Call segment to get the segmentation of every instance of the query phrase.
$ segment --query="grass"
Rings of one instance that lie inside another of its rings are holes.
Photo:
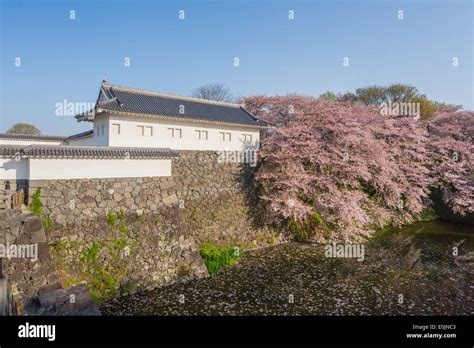
[[[219,247],[211,243],[207,242],[201,245],[200,250],[200,254],[203,259],[206,266],[210,275],[214,275],[221,269],[235,264],[242,254],[242,252],[239,247],[231,246],[227,246]]]

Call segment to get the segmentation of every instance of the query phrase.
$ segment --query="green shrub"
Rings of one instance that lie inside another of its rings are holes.
[[[107,222],[109,226],[112,230],[113,231],[117,230],[116,229],[117,222],[117,218],[114,212],[109,212],[107,216]]]
[[[93,274],[89,278],[88,282],[89,286],[89,291],[94,302],[94,303],[99,304],[105,299],[115,296],[119,287],[116,277],[101,267],[95,269]]]
[[[121,209],[118,213],[117,211],[117,215],[116,213],[118,219],[123,222],[124,222],[125,219],[125,215],[123,211]]]
[[[313,211],[306,219],[302,221],[298,221],[291,219],[288,222],[288,226],[292,234],[296,241],[304,241],[312,238],[316,231],[320,231],[325,237],[329,237],[330,232],[330,228],[323,218],[317,211]]]
[[[238,247],[231,246],[227,246],[219,247],[213,244],[209,243],[203,243],[200,248],[200,254],[203,259],[206,266],[210,275],[213,275],[217,273],[219,269],[235,264],[238,259],[240,258],[242,253]]]
[[[29,206],[28,207],[30,211],[34,214],[39,217],[42,215],[42,207],[43,205],[41,199],[41,188],[37,188],[32,196],[32,200]]]
[[[51,230],[54,224],[54,222],[49,215],[47,218],[42,221],[42,222],[44,229],[48,231]]]
[[[83,249],[82,255],[80,258],[81,261],[85,263],[95,263],[97,260],[100,251],[102,247],[101,244],[98,243],[94,241],[91,247],[84,250]]]

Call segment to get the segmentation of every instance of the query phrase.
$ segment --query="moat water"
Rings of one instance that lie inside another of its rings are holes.
[[[292,243],[246,252],[236,265],[219,271],[216,276],[192,280],[117,298],[102,304],[100,309],[104,315],[474,315],[474,227],[431,221],[386,230],[365,243],[363,260],[352,258],[326,258],[324,245]]]

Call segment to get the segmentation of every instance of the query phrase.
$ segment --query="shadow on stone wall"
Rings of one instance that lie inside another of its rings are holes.
[[[51,257],[47,238],[40,219],[30,213],[23,213],[20,209],[0,211],[0,243],[2,250],[2,254],[7,253],[1,261],[1,275],[6,279],[9,289],[11,305],[13,314],[22,315],[41,315],[45,314],[52,315],[74,314],[101,315],[97,308],[93,303],[85,284],[69,289],[62,289]]]
[[[219,245],[231,245],[251,249],[280,243],[286,240],[285,236],[265,223],[264,209],[260,209],[258,195],[254,190],[251,167],[234,163],[218,163],[216,152],[181,151],[179,158],[173,161],[172,177],[30,181],[30,193],[40,186],[44,209],[44,215],[52,221],[52,226],[47,232],[54,261],[63,286],[72,286],[84,281],[88,282],[92,296],[98,301],[115,296],[208,275],[199,253],[200,243],[209,242]]]

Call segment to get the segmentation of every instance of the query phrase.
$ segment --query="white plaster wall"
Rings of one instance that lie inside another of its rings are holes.
[[[88,146],[109,146],[109,116],[106,114],[101,114],[95,117],[93,124],[93,128],[94,132],[93,137],[89,137],[79,144],[81,145]],[[102,125],[104,128],[104,134],[102,134]],[[70,143],[70,145],[75,145],[77,144]]]
[[[50,140],[46,141],[42,140],[43,141],[36,140],[32,140],[6,139],[0,139],[0,145],[24,145],[26,146],[34,144],[37,145],[58,145],[62,143],[61,141],[54,141]]]
[[[98,178],[144,177],[167,176],[171,176],[171,159],[151,159],[147,160],[141,159],[52,159],[48,158],[44,159],[29,158],[29,164],[30,180],[67,179]]]
[[[169,148],[179,150],[224,150],[235,151],[242,150],[244,146],[242,134],[251,134],[253,143],[259,142],[260,138],[260,131],[257,129],[229,126],[218,126],[189,121],[185,122],[177,121],[170,122],[157,119],[129,117],[110,115],[108,121],[110,130],[113,124],[120,124],[120,135],[116,135],[112,130],[109,134],[109,146],[122,147],[146,147]],[[141,136],[137,135],[137,125],[153,127],[153,136]],[[178,128],[182,129],[182,138],[171,138],[169,132],[168,128]],[[197,139],[195,130],[204,130],[208,131],[208,140]],[[231,141],[222,141],[219,133],[223,131],[231,134]]]
[[[69,140],[67,143],[67,145],[72,146],[99,146],[97,145],[96,144],[96,138],[95,140],[94,136],[89,136],[84,138]]]
[[[14,158],[0,158],[0,179],[10,179],[8,180],[17,179],[15,180],[22,179],[29,179],[29,164],[28,159],[22,159],[16,162]]]

